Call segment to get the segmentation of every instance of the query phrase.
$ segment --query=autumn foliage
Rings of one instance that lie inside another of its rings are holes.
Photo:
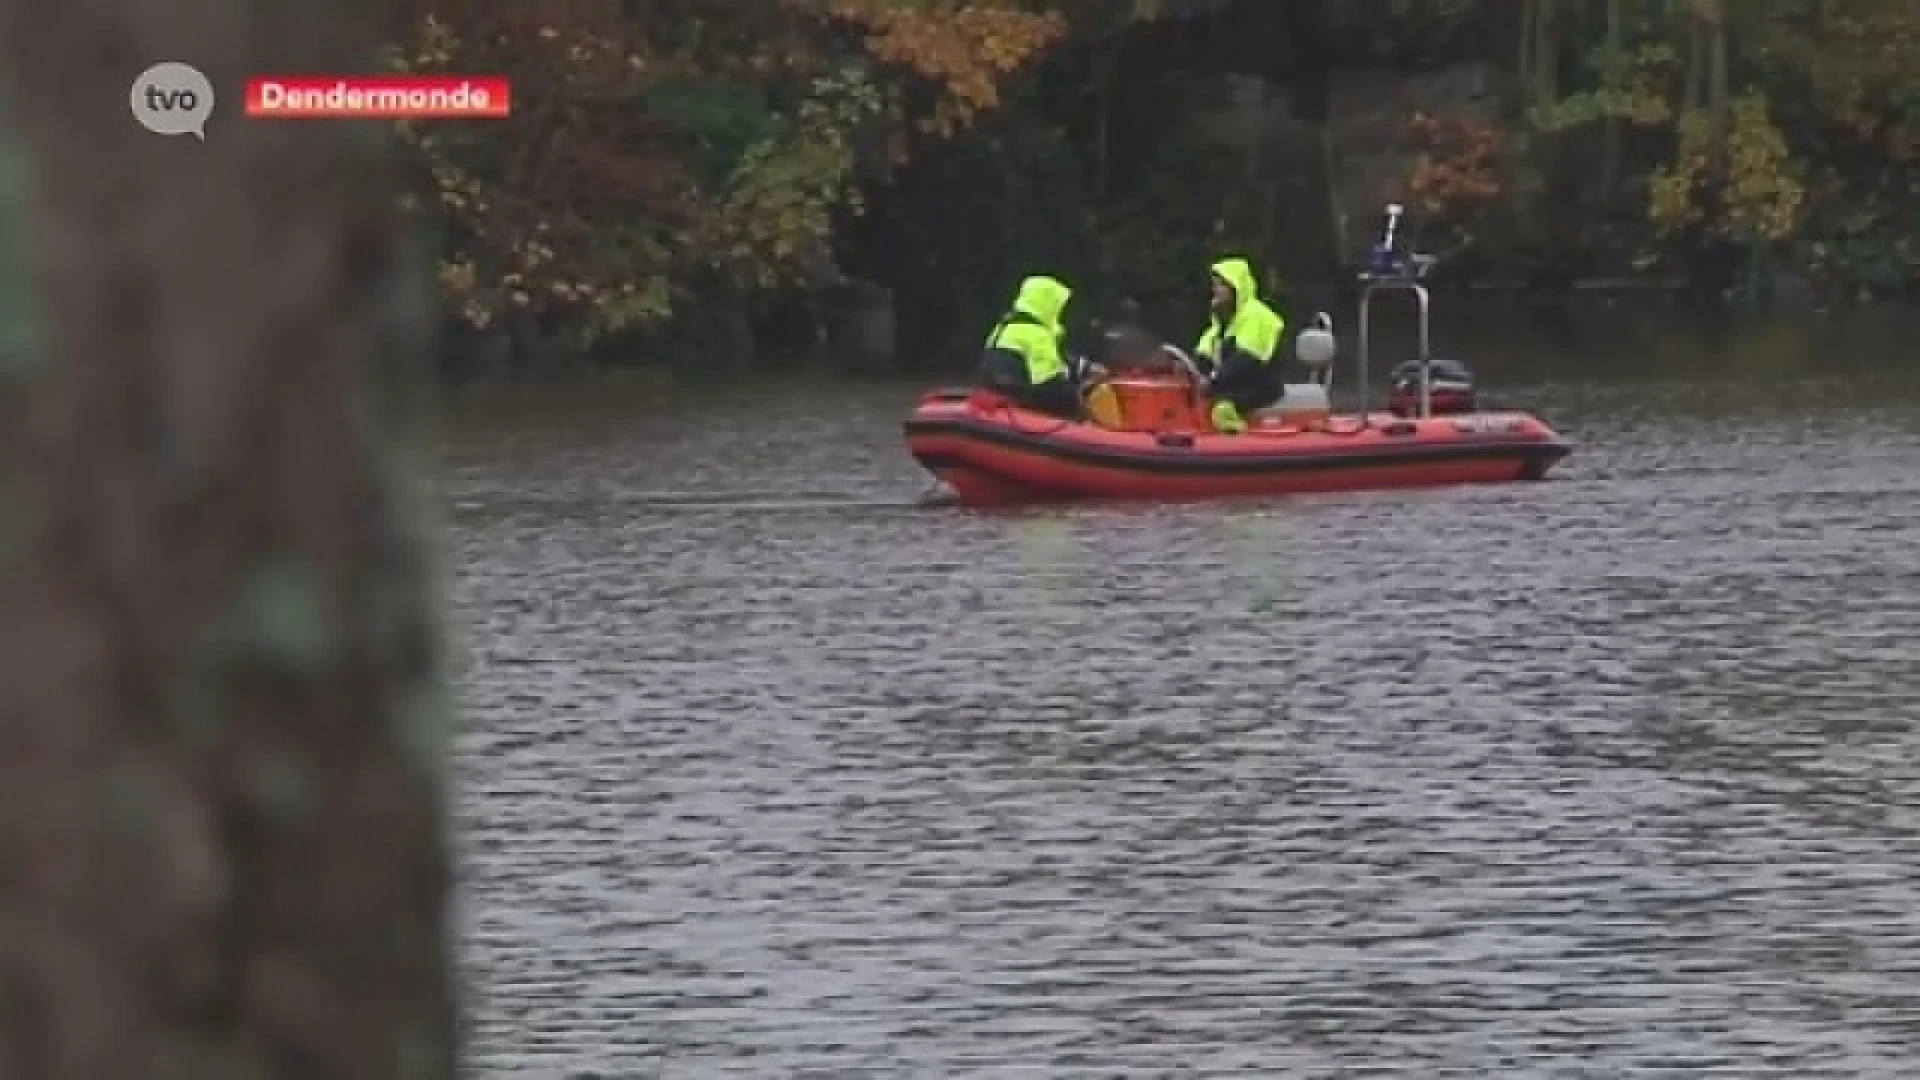
[[[862,28],[866,52],[872,61],[921,78],[933,87],[937,96],[932,109],[919,121],[924,130],[943,135],[957,132],[977,116],[1001,106],[1001,83],[1063,32],[1066,24],[1055,15],[1034,13],[1004,5],[977,3],[903,5],[897,0],[827,0],[823,5],[804,0],[787,0],[804,17],[819,11]]]
[[[1416,112],[1407,123],[1408,136],[1415,149],[1413,166],[1405,184],[1407,199],[1429,215],[1444,217],[1472,209],[1503,194],[1498,171],[1506,137],[1500,128],[1488,121],[1468,116],[1428,113]]]
[[[1568,251],[1597,234],[1637,268],[1711,244],[1786,262],[1849,289],[1895,293],[1920,282],[1920,94],[1920,16],[1911,0],[1607,0],[1450,0],[1420,4],[1416,22],[1357,18],[1361,6],[1326,0],[1288,4],[1290,33],[1319,33],[1328,89],[1364,69],[1375,78],[1403,52],[1447,66],[1509,33],[1520,54],[1471,96],[1425,99],[1392,152],[1379,153],[1370,131],[1379,109],[1362,102],[1328,118],[1324,138],[1239,140],[1220,119],[1213,85],[1255,55],[1269,84],[1312,75],[1266,62],[1304,43],[1229,41],[1255,0],[459,0],[415,0],[414,21],[393,62],[414,71],[501,73],[515,82],[515,114],[505,122],[422,125],[407,132],[421,164],[415,204],[438,231],[444,291],[463,321],[480,328],[534,322],[578,341],[661,325],[715,297],[745,312],[758,299],[837,280],[836,242],[852,268],[927,299],[932,321],[978,317],[957,293],[999,294],[1020,259],[1065,258],[1127,290],[1180,280],[1238,206],[1275,259],[1342,245],[1350,195],[1398,197],[1463,242],[1522,251],[1550,233]],[[885,221],[844,229],[878,190],[895,196]],[[991,229],[952,220],[957,201],[998,217]],[[1042,95],[1030,73],[1043,55],[1056,57]],[[1260,184],[1335,194],[1288,201]],[[1315,241],[1315,206],[1335,206]],[[917,164],[914,184],[892,184],[907,163]]]
[[[423,0],[414,31],[396,52],[396,64],[417,71],[482,71],[506,75],[516,85],[515,115],[498,124],[408,130],[425,166],[418,206],[437,213],[446,233],[440,282],[463,320],[480,328],[518,311],[575,327],[589,338],[667,319],[690,293],[707,288],[769,289],[830,274],[827,243],[839,215],[859,209],[859,190],[905,161],[917,137],[952,135],[1001,103],[1002,85],[1062,31],[1059,19],[1001,3],[887,2],[883,0],[785,0],[721,5],[672,0],[494,3],[483,0]]]

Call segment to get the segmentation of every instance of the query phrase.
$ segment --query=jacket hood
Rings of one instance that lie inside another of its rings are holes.
[[[1067,305],[1072,295],[1071,287],[1051,276],[1037,275],[1025,278],[1020,285],[1013,305],[1014,309],[1033,317],[1050,328],[1059,329]]]
[[[1235,257],[1221,260],[1212,265],[1210,272],[1224,281],[1233,289],[1238,305],[1260,300],[1256,283],[1250,263],[1246,259]]]

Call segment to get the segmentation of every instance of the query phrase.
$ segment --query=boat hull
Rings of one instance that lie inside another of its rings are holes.
[[[1112,430],[1058,419],[1001,404],[989,406],[957,395],[930,395],[906,422],[907,447],[922,467],[947,484],[963,504],[981,506],[1087,499],[1189,500],[1504,483],[1540,479],[1570,452],[1570,446],[1536,417],[1518,412],[1482,413],[1408,420],[1385,413],[1336,419],[1324,429],[1273,427],[1238,435]]]

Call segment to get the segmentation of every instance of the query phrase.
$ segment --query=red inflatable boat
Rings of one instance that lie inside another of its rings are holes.
[[[1119,427],[1067,422],[1014,407],[991,393],[951,391],[928,394],[906,423],[907,445],[920,464],[950,487],[963,504],[978,506],[1071,499],[1185,499],[1507,482],[1540,478],[1571,449],[1544,423],[1525,413],[1495,412],[1404,418],[1384,412],[1349,418],[1285,412],[1258,416],[1247,434],[1214,435],[1191,407],[1167,406],[1186,397],[1185,384],[1130,376],[1107,383],[1125,417]]]
[[[1289,385],[1279,406],[1255,416],[1245,434],[1214,433],[1199,378],[1179,350],[1169,349],[1161,371],[1125,371],[1090,390],[1088,421],[1071,422],[1021,409],[991,391],[945,390],[927,394],[904,424],[909,451],[921,465],[949,486],[962,504],[976,506],[1081,499],[1185,499],[1410,488],[1541,479],[1570,452],[1570,446],[1542,421],[1522,411],[1449,411],[1472,398],[1436,392],[1445,388],[1422,381],[1416,390],[1396,392],[1393,411],[1371,411],[1365,402],[1367,304],[1374,287],[1399,286],[1414,291],[1420,303],[1421,357],[1428,357],[1428,299],[1425,287],[1410,279],[1371,280],[1361,299],[1360,404],[1352,415],[1335,415],[1330,406],[1331,322],[1324,317],[1295,344],[1301,359],[1316,370],[1316,381]]]

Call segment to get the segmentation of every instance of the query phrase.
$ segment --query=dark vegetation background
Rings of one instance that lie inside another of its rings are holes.
[[[394,62],[420,69],[504,73],[516,82],[516,115],[504,124],[424,125],[411,133],[420,166],[414,202],[444,255],[440,278],[456,316],[445,359],[449,374],[555,373],[586,366],[718,375],[820,359],[851,372],[921,371],[965,358],[1018,275],[1038,268],[1067,275],[1080,289],[1082,322],[1131,293],[1167,331],[1184,336],[1201,315],[1203,266],[1227,250],[1251,254],[1289,305],[1325,302],[1376,228],[1382,202],[1404,198],[1417,216],[1422,244],[1451,254],[1445,277],[1461,288],[1510,292],[1532,304],[1572,289],[1624,291],[1699,305],[1838,304],[1912,295],[1920,262],[1920,4],[1907,0],[1049,0],[787,0],[719,5],[680,0],[618,0],[581,4],[422,0],[421,18]]]

